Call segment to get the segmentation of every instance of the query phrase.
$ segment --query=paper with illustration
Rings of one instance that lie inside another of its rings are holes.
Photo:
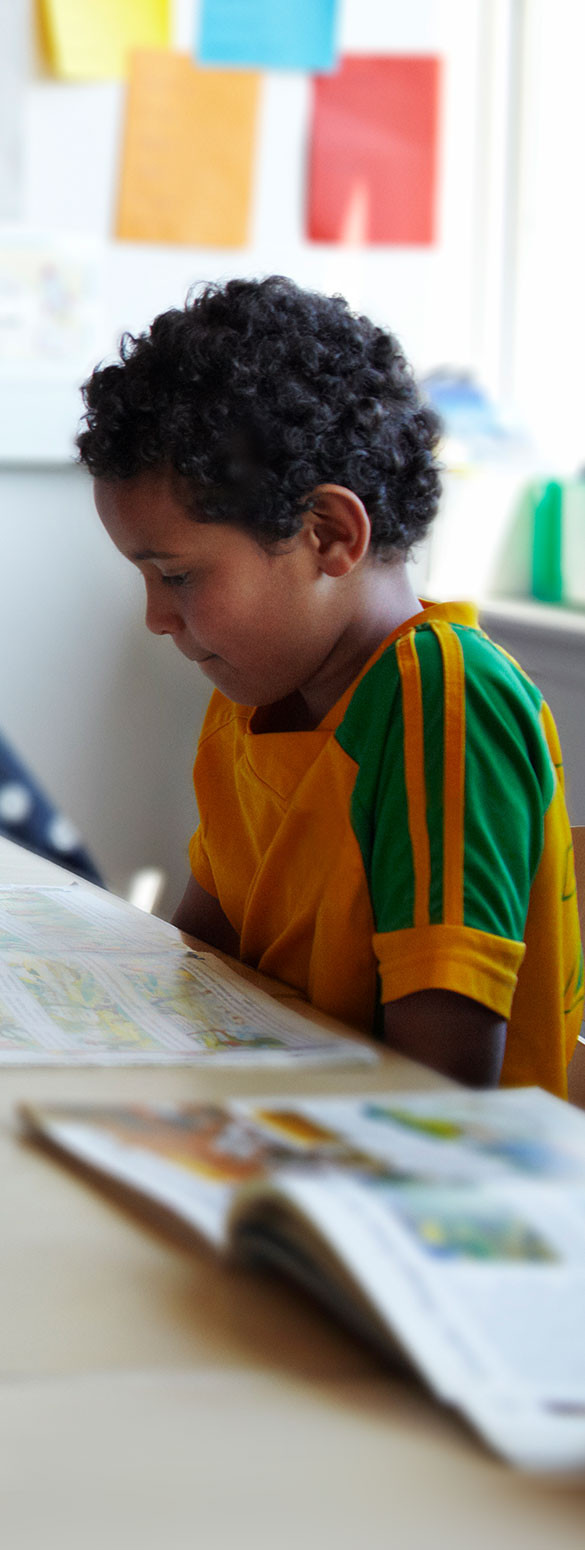
[[[0,888],[0,1065],[183,1064],[210,1060],[221,1063],[364,1063],[376,1058],[369,1046],[331,1034],[247,983],[212,956],[186,949],[171,926],[104,893],[75,886],[55,889]]]
[[[153,1204],[196,1230],[236,1262],[272,1265],[295,1278],[391,1356],[397,1349],[411,1360],[439,1398],[460,1408],[494,1449],[526,1469],[582,1469],[585,1464],[585,1347],[582,1336],[585,1289],[585,1115],[543,1092],[528,1089],[493,1092],[373,1093],[369,1095],[263,1098],[176,1106],[48,1105],[25,1107],[22,1115],[31,1134],[132,1192],[146,1210]]]

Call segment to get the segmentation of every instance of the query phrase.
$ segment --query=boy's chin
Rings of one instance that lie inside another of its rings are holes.
[[[284,686],[255,679],[242,673],[219,657],[213,656],[198,662],[198,665],[207,678],[228,698],[237,704],[261,708],[266,708],[278,703],[287,698],[294,692],[289,685]]]
[[[224,694],[236,703],[249,705],[257,702],[247,694],[247,684],[238,671],[218,656],[210,656],[196,662],[202,673]]]

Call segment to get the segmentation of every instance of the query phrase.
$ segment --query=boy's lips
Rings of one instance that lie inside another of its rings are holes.
[[[198,653],[194,651],[185,644],[181,644],[175,637],[174,643],[182,654],[190,661],[196,665],[203,666],[210,661],[215,660],[215,654],[211,653]]]

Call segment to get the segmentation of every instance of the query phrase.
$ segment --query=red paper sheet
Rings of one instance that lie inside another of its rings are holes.
[[[346,56],[337,74],[315,78],[309,181],[308,237],[315,241],[430,245],[435,240],[438,149],[438,120],[440,61],[436,56]]]

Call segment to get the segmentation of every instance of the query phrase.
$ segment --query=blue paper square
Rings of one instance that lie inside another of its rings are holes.
[[[202,0],[199,41],[195,45],[195,55],[199,63],[229,67],[238,66],[262,69],[282,69],[312,72],[329,72],[335,67],[338,0]]]

